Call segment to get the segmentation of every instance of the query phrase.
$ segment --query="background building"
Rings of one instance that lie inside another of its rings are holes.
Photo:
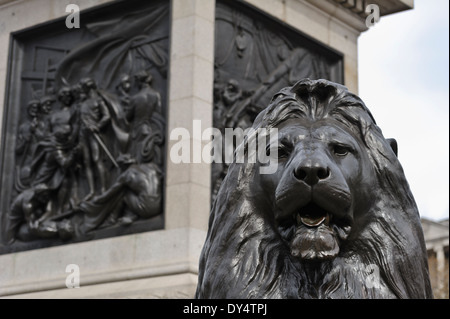
[[[422,219],[422,222],[428,255],[430,277],[434,295],[438,299],[449,299],[449,289],[448,285],[449,281],[449,221],[448,219],[438,222],[433,221],[426,219]]]

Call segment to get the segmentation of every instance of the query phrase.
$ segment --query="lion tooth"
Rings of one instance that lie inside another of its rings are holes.
[[[297,223],[298,225],[302,223],[301,219],[301,215],[299,214],[296,215]]]
[[[328,213],[327,213],[325,217],[326,217],[325,221],[325,225],[328,226],[330,226],[330,223],[332,219],[332,215]]]

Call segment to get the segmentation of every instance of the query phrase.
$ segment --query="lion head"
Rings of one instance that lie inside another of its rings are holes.
[[[360,98],[350,92],[343,86],[327,81],[305,79],[277,93],[267,108],[257,116],[252,128],[278,128],[277,141],[272,140],[265,146],[269,154],[277,153],[277,168],[274,174],[261,174],[258,169],[261,164],[248,162],[231,164],[212,208],[207,237],[200,259],[199,278],[196,296],[200,298],[431,298],[426,251],[418,211],[397,156],[397,146],[394,140],[385,139],[370,112]],[[240,147],[246,148],[247,139]]]

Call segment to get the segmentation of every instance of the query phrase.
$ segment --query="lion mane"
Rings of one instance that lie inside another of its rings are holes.
[[[273,196],[264,192],[264,180],[258,170],[261,164],[235,161],[231,164],[211,210],[207,237],[200,257],[199,274],[196,298],[432,298],[425,245],[418,210],[396,154],[396,145],[393,140],[385,139],[370,112],[359,97],[349,92],[346,87],[329,81],[304,79],[292,86],[281,90],[272,99],[268,107],[260,113],[254,121],[253,128],[274,128],[293,119],[308,119],[313,122],[323,119],[331,119],[341,124],[361,145],[366,163],[374,173],[374,182],[368,187],[371,198],[370,205],[364,211],[354,212],[357,216],[352,220],[350,233],[344,236],[346,240],[336,240],[340,246],[333,254],[333,258],[306,259],[294,254],[289,240],[296,230],[280,230],[274,218]],[[248,138],[239,146],[246,150]]]

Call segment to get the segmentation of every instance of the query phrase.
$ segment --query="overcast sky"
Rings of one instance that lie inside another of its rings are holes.
[[[386,138],[394,137],[397,141],[399,148],[399,158],[417,203],[421,216],[434,220],[441,220],[449,217],[449,0],[415,0],[415,9],[383,17],[378,23],[360,36],[359,41],[359,94],[372,113]]]

